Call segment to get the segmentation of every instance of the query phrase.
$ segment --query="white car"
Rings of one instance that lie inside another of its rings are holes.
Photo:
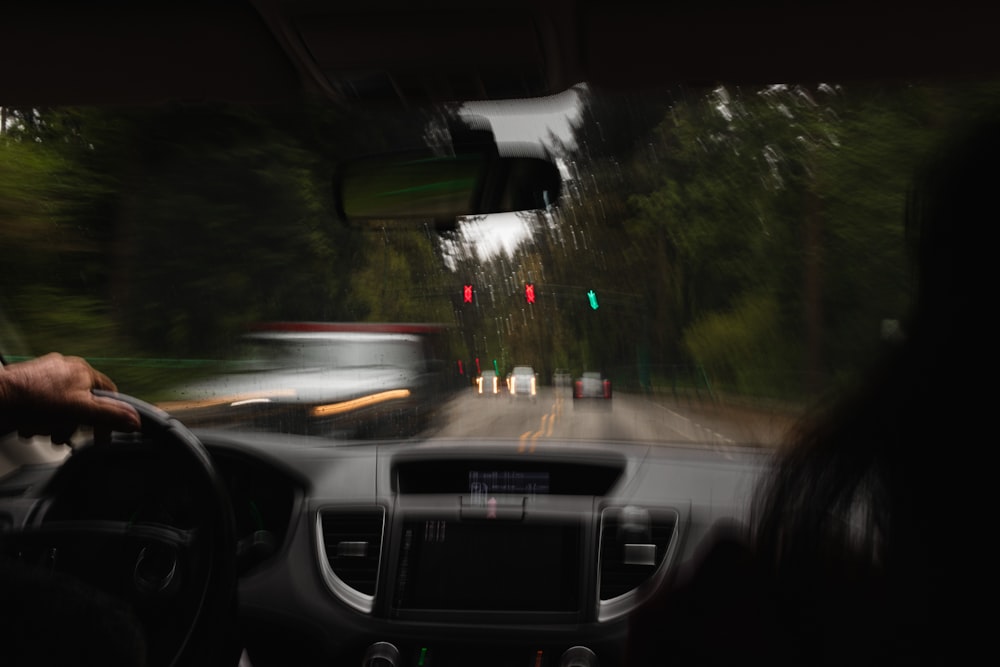
[[[531,366],[515,366],[512,371],[508,379],[508,391],[511,399],[526,398],[533,400],[537,399],[538,390],[537,383],[537,375]]]
[[[476,392],[478,396],[500,396],[501,386],[500,380],[496,372],[492,370],[484,370],[476,380]]]
[[[230,372],[178,386],[172,393],[172,398],[159,404],[191,425],[218,428],[249,428],[269,432],[344,437],[408,437],[427,427],[445,396],[442,374],[429,354],[432,339],[444,330],[430,325],[310,322],[276,322],[261,325],[241,338],[241,359],[235,361]]]

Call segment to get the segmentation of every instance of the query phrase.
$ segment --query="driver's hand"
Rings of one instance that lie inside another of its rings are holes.
[[[96,434],[112,430],[135,431],[140,429],[140,417],[132,406],[112,398],[96,396],[92,393],[93,389],[117,391],[116,386],[107,376],[93,368],[82,358],[51,353],[36,359],[0,367],[0,425],[6,430],[16,429],[21,436],[49,435],[54,444],[68,444],[72,435],[80,424],[93,426]]]

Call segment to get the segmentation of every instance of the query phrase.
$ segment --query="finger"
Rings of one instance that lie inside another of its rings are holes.
[[[101,427],[128,432],[141,430],[141,421],[137,411],[133,407],[122,401],[112,398],[95,396],[91,395],[91,402],[89,420],[96,427]]]
[[[92,374],[92,388],[117,392],[117,388],[113,381],[105,374],[95,369],[91,368]]]

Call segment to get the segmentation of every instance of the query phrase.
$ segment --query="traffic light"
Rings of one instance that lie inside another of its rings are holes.
[[[590,306],[593,310],[597,310],[599,307],[597,296],[594,290],[589,290],[587,294],[589,300]]]
[[[473,286],[470,284],[464,284],[462,296],[463,296],[463,303],[469,304],[473,303]]]
[[[535,304],[535,288],[532,282],[525,285],[525,299],[528,304]]]

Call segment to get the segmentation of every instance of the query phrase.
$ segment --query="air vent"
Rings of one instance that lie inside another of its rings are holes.
[[[369,508],[354,508],[321,511],[318,521],[321,568],[332,591],[347,604],[367,613],[371,612],[377,588],[383,537],[385,513],[383,508],[374,506]]]
[[[603,511],[600,535],[600,577],[599,582],[600,598],[602,602],[620,597],[640,587],[643,583],[652,578],[666,557],[676,530],[677,516],[673,510],[649,510],[633,507],[607,509]]]

